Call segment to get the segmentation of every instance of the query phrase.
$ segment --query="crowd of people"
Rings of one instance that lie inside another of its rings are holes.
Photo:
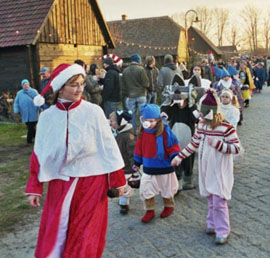
[[[237,135],[237,127],[244,122],[244,109],[248,108],[252,96],[256,93],[261,93],[263,86],[270,81],[270,59],[251,62],[247,56],[227,62],[215,62],[211,54],[200,62],[193,65],[189,72],[184,64],[176,64],[172,55],[165,55],[163,67],[157,69],[154,56],[146,56],[144,65],[139,54],[131,55],[129,65],[123,69],[123,61],[113,54],[103,56],[103,69],[94,63],[87,65],[83,60],[75,60],[74,65],[62,64],[55,68],[51,73],[47,67],[41,68],[40,73],[42,77],[40,93],[31,88],[28,80],[22,80],[22,90],[18,92],[14,105],[14,113],[20,113],[28,128],[27,143],[34,141],[34,148],[31,156],[30,175],[26,189],[30,204],[34,207],[40,206],[43,182],[49,183],[41,221],[35,257],[101,257],[105,244],[108,210],[107,192],[113,189],[116,197],[119,197],[120,213],[126,216],[130,211],[130,201],[134,192],[134,184],[130,183],[134,178],[138,178],[140,195],[144,205],[145,213],[140,220],[147,224],[155,218],[155,196],[160,194],[163,199],[163,209],[160,216],[163,220],[174,212],[174,197],[183,190],[195,189],[193,171],[195,152],[198,151],[199,188],[200,194],[208,199],[208,213],[206,217],[206,234],[216,234],[215,244],[226,244],[230,233],[230,222],[227,201],[231,199],[233,183],[233,161],[244,150]],[[37,134],[34,133],[37,123]]]

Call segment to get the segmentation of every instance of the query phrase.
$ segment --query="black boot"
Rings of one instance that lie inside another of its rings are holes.
[[[120,213],[124,215],[128,214],[129,209],[129,205],[120,205]]]

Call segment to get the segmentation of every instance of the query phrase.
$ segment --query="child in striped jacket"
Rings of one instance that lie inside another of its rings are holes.
[[[206,234],[216,234],[216,244],[225,244],[228,240],[230,229],[229,213],[228,209],[227,200],[231,200],[231,193],[234,179],[233,176],[233,154],[239,153],[241,147],[240,142],[235,129],[232,125],[225,120],[219,110],[219,100],[214,90],[208,90],[201,102],[201,108],[202,118],[198,125],[197,129],[191,141],[172,161],[172,166],[176,166],[181,164],[182,160],[188,157],[198,149],[199,182],[200,194],[208,198],[208,214],[206,220],[207,223]]]

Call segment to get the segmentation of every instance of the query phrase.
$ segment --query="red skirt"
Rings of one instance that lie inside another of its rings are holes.
[[[44,205],[40,226],[38,240],[35,255],[35,257],[40,258],[52,257],[56,257],[73,258],[88,258],[101,257],[105,245],[105,241],[108,219],[108,201],[107,197],[108,183],[108,175],[91,176],[83,178],[79,178],[76,183],[73,177],[70,181],[54,180],[49,182],[47,195]],[[66,210],[67,217],[66,230],[63,231],[61,227],[62,216]],[[71,193],[71,199],[69,205],[64,205],[66,198]],[[58,247],[59,238],[59,234],[62,235],[62,246]],[[72,185],[76,188],[71,191]],[[56,253],[55,253],[55,249],[59,249]]]

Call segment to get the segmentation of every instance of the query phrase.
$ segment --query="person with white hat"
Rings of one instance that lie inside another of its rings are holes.
[[[36,138],[30,164],[30,175],[25,192],[28,196],[31,206],[36,207],[40,206],[43,184],[48,181],[48,188],[41,220],[38,240],[34,257],[101,257],[104,248],[108,214],[108,204],[107,193],[109,188],[118,188],[120,197],[123,193],[126,182],[123,170],[124,164],[118,147],[102,110],[99,106],[82,100],[82,94],[85,83],[85,70],[79,64],[60,64],[52,73],[51,79],[41,94],[34,99],[35,105],[43,105],[44,101],[43,95],[50,90],[54,92],[55,97],[54,104],[41,114],[38,122]]]

